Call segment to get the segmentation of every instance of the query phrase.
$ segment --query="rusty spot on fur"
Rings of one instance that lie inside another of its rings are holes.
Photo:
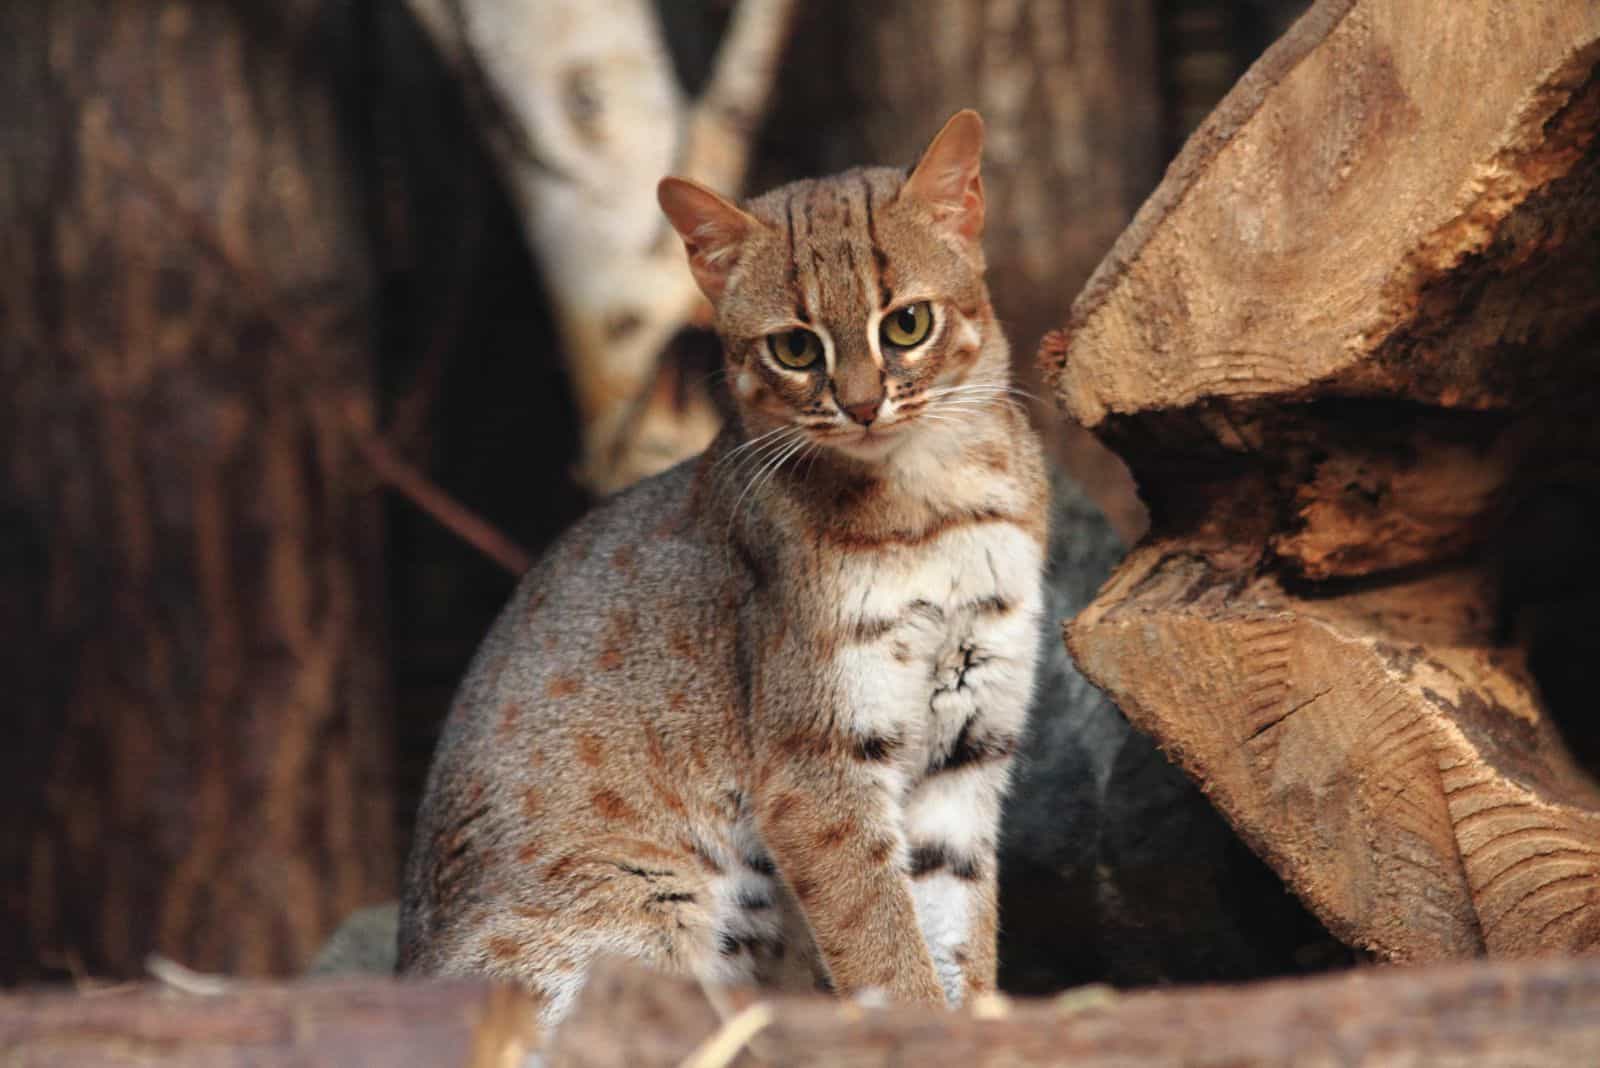
[[[869,850],[868,857],[872,863],[881,865],[888,862],[893,853],[895,844],[892,840],[883,839],[874,843]]]
[[[815,839],[817,846],[824,848],[836,848],[846,842],[857,831],[857,826],[854,820],[845,818],[819,830]]]
[[[624,661],[621,651],[614,647],[607,647],[600,655],[597,661],[599,667],[604,670],[609,671],[615,670],[621,667]]]
[[[544,799],[541,791],[536,787],[529,787],[524,792],[522,798],[522,808],[524,815],[530,818],[538,816],[542,812]]]
[[[634,573],[637,553],[633,546],[625,544],[615,550],[612,556],[611,561],[614,568],[630,576]]]
[[[795,813],[802,804],[802,800],[799,795],[791,792],[780,793],[772,799],[767,809],[768,819],[774,823],[780,823]]]
[[[535,767],[543,767],[545,763],[545,756],[542,750],[530,750],[528,756],[529,764]]]
[[[683,859],[682,855],[671,848],[650,842],[633,840],[629,842],[629,849],[636,858],[643,859],[648,858],[667,863],[676,863]]]
[[[693,662],[699,658],[699,649],[692,635],[687,628],[679,626],[673,628],[669,636],[669,645],[674,655],[683,660]]]
[[[583,862],[580,854],[568,854],[553,861],[543,872],[543,879],[552,882],[558,882],[568,875]]]
[[[634,820],[637,814],[631,805],[618,792],[608,789],[603,789],[594,792],[591,796],[591,802],[596,812],[607,821],[618,822]]]
[[[490,939],[487,944],[487,949],[490,955],[501,962],[510,962],[520,959],[522,955],[522,947],[519,942],[508,936],[500,935]]]
[[[808,901],[814,897],[816,890],[816,884],[810,879],[803,877],[799,877],[791,880],[790,885],[795,897],[802,902]]]
[[[637,635],[638,627],[636,613],[630,609],[618,609],[609,616],[608,635],[611,644],[618,646],[626,646],[632,643]]]
[[[537,842],[531,841],[521,846],[516,855],[518,862],[524,865],[530,865],[541,857],[542,852]]]
[[[504,738],[515,734],[517,724],[522,712],[521,706],[516,701],[508,701],[503,704],[497,732]]]
[[[663,740],[658,730],[652,724],[646,724],[645,729],[645,747],[647,758],[652,766],[663,771],[668,770],[668,762]]]
[[[687,811],[685,803],[681,795],[671,789],[664,784],[656,783],[656,789],[659,801],[664,808],[678,815],[683,815]]]
[[[575,740],[576,756],[580,763],[592,768],[598,768],[603,761],[604,744],[597,736],[589,733],[578,734]]]
[[[797,731],[783,738],[779,743],[780,751],[791,758],[807,756],[819,758],[827,758],[837,753],[840,747],[839,739],[830,734],[813,732]]]
[[[580,681],[568,675],[557,675],[548,682],[546,688],[546,695],[552,699],[561,699],[576,694],[581,688]]]

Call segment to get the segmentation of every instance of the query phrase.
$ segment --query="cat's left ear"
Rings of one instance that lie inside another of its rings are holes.
[[[699,183],[676,177],[666,177],[658,184],[658,201],[663,211],[684,242],[692,274],[704,295],[715,305],[725,290],[728,277],[737,260],[740,246],[760,223],[727,199]]]
[[[933,210],[936,219],[962,238],[976,243],[981,236],[984,220],[984,197],[980,169],[983,138],[983,121],[976,111],[967,108],[951,117],[925,150],[903,187],[902,193],[916,197]]]

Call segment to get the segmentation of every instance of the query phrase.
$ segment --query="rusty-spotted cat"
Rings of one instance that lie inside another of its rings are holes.
[[[912,169],[866,168],[785,186],[739,206],[688,180],[665,178],[659,200],[714,311],[736,415],[706,453],[609,499],[570,530],[529,574],[486,638],[457,696],[431,771],[406,877],[401,926],[402,972],[497,975],[519,981],[540,997],[547,1022],[565,1014],[594,956],[614,953],[711,981],[883,991],[899,999],[952,1004],[995,985],[997,820],[1033,684],[1048,492],[1039,444],[1011,389],[1008,349],[984,284],[980,118],[967,110],[952,117]]]

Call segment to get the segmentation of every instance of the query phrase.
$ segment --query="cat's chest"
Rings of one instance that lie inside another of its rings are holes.
[[[1021,722],[1031,681],[1040,606],[1041,549],[1032,534],[1009,522],[974,523],[913,549],[898,545],[853,555],[837,573],[838,616],[842,638],[832,665],[853,731],[863,734],[898,738],[908,762],[917,766],[937,762],[969,720],[983,715]]]

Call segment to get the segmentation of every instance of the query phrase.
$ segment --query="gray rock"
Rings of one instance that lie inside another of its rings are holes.
[[[323,946],[308,970],[308,975],[327,975],[359,973],[393,974],[397,963],[398,901],[392,901],[360,909],[348,916]]]

